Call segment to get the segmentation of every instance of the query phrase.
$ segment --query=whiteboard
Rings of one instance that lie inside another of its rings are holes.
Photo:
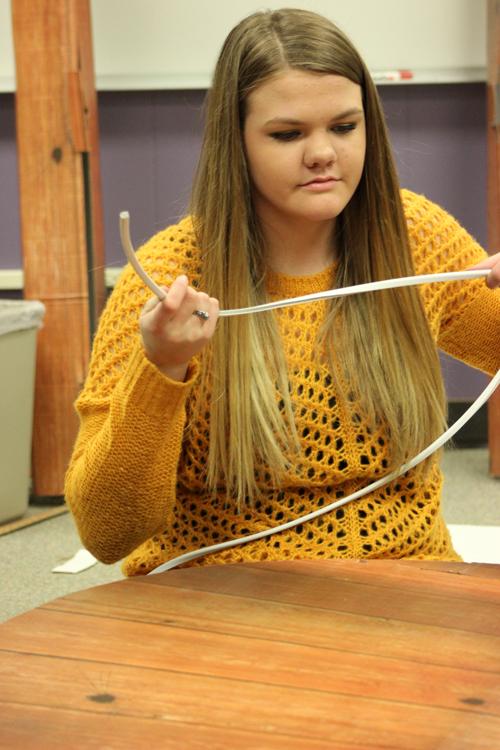
[[[97,89],[102,90],[172,88],[204,88],[208,86],[218,52],[227,33],[240,20],[251,12],[268,8],[299,7],[319,12],[335,21],[353,40],[370,68],[374,72],[405,68],[414,71],[414,82],[486,80],[486,30],[487,0],[345,0],[282,0],[261,4],[247,0],[91,0]],[[13,90],[15,85],[9,0],[0,0],[0,90]]]

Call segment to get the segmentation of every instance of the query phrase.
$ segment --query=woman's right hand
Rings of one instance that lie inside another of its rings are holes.
[[[161,301],[156,297],[150,299],[144,307],[140,317],[140,329],[146,357],[164,374],[175,380],[184,381],[190,359],[203,349],[214,334],[219,312],[219,304],[217,299],[209,297],[206,293],[199,292],[190,286],[186,275],[181,275],[174,280],[165,299]],[[209,314],[206,320],[194,314],[197,309]]]

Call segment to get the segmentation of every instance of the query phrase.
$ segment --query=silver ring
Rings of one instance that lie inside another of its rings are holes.
[[[204,321],[208,320],[209,318],[209,313],[205,311],[197,309],[192,313]]]

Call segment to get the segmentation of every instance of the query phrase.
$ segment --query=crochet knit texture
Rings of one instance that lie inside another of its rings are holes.
[[[82,423],[66,479],[66,496],[85,546],[104,562],[113,562],[127,556],[122,568],[127,575],[143,574],[183,552],[266,529],[310,512],[347,495],[387,473],[388,448],[382,434],[364,425],[355,406],[334,392],[330,375],[314,364],[313,349],[326,304],[322,302],[277,310],[283,340],[302,451],[301,469],[274,489],[265,470],[256,472],[261,498],[240,513],[221,496],[211,498],[205,489],[204,474],[208,449],[208,414],[204,414],[186,433],[186,414],[199,395],[196,362],[189,369],[186,382],[179,383],[164,377],[144,356],[138,330],[138,316],[150,293],[128,266],[120,278],[102,316],[95,342],[87,380],[76,404]],[[440,510],[441,474],[436,461],[425,476],[412,471],[362,499],[285,532],[198,559],[192,565],[298,558],[365,558],[402,557],[457,560]],[[493,375],[500,365],[500,291],[487,290],[483,280],[419,286],[434,339],[441,349]],[[402,194],[416,274],[461,270],[483,259],[485,254],[465,230],[441,208],[422,197],[405,190]],[[177,274],[184,272],[195,282],[200,260],[189,218],[159,233],[139,251],[140,261],[157,283],[168,285]],[[311,277],[292,277],[270,272],[268,280],[268,297],[278,299],[329,289],[332,285],[332,268]]]

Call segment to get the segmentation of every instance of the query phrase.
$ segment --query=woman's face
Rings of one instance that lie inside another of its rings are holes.
[[[315,222],[334,221],[346,206],[358,186],[363,170],[366,145],[365,125],[361,87],[343,76],[313,73],[290,69],[263,83],[248,96],[244,132],[244,142],[257,213],[262,222]]]

